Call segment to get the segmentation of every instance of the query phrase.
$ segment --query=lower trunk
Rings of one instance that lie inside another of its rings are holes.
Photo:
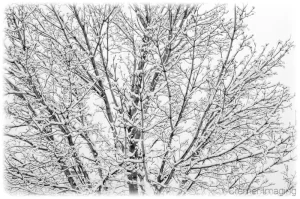
[[[128,167],[127,171],[129,174],[127,175],[129,188],[129,194],[134,195],[138,194],[138,172],[140,165],[141,164],[136,162],[139,160],[141,160],[139,146],[138,146],[141,133],[137,130],[134,128],[131,127],[127,129],[129,133],[128,140],[129,158],[130,159],[135,160],[131,162],[128,162]]]
[[[128,175],[129,184],[128,182],[129,186],[129,194],[132,195],[136,195],[138,194],[138,190],[137,177],[137,172],[133,172]]]

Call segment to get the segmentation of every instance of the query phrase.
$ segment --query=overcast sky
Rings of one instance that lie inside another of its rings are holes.
[[[293,41],[295,41],[297,35],[295,33],[295,26],[293,17],[292,8],[296,5],[285,3],[255,3],[255,15],[249,18],[249,31],[254,34],[254,38],[258,45],[259,46],[269,42],[272,47],[277,43],[279,39],[284,41],[290,38]],[[286,68],[280,71],[282,73],[279,73],[280,81],[285,84],[291,87],[292,90],[295,91],[295,84],[294,80],[295,68],[294,58],[295,54],[295,49],[293,49],[289,55],[287,55],[285,59],[286,63]]]
[[[284,1],[280,3],[270,3],[269,4],[267,0],[265,3],[255,3],[255,15],[249,19],[249,29],[254,35],[255,40],[259,46],[269,42],[271,46],[274,46],[279,39],[284,41],[291,38],[291,40],[296,42],[297,39],[296,28],[297,23],[296,23],[294,10],[295,4],[283,3]],[[297,49],[295,47],[288,56],[286,56],[284,60],[286,64],[285,68],[278,71],[278,77],[273,80],[278,81],[290,87],[292,93],[296,93],[296,83],[295,79],[296,67],[296,53]],[[295,99],[293,101],[293,110],[287,111],[284,114],[284,121],[287,123],[292,122],[290,123],[295,124],[296,118],[295,112],[296,108]]]

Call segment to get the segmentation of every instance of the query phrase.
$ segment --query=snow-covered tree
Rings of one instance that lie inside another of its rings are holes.
[[[234,190],[244,190],[248,192],[270,186],[267,175],[273,172],[277,165],[281,165],[293,159],[295,133],[294,126],[284,126],[281,119],[282,112],[291,106],[291,96],[287,87],[271,80],[278,68],[285,66],[282,59],[294,47],[291,41],[280,42],[273,48],[266,46],[258,48],[251,35],[247,34],[246,19],[253,14],[253,10],[246,7],[236,7],[230,13],[225,5],[29,5],[12,5],[6,9],[7,27],[5,31],[6,63],[5,85],[7,97],[6,108],[9,118],[5,134],[5,174],[8,191],[42,194],[63,193],[74,193],[154,194],[228,193]]]

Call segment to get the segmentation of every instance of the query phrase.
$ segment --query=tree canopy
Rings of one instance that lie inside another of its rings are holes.
[[[225,5],[146,5],[53,5],[12,5],[6,8],[5,52],[6,64],[5,85],[7,98],[6,109],[9,119],[5,132],[5,174],[8,190],[15,192],[27,192],[37,194],[70,193],[163,194],[170,193],[183,194],[226,193],[236,190],[243,190],[247,193],[253,190],[258,190],[271,185],[266,175],[275,171],[275,166],[284,164],[294,158],[291,154],[294,148],[295,128],[281,123],[282,112],[291,106],[291,95],[287,86],[272,80],[278,68],[284,67],[283,59],[293,47],[292,41],[279,41],[275,47],[257,47],[252,35],[247,34],[247,18],[254,14],[252,8],[236,6],[230,13]]]

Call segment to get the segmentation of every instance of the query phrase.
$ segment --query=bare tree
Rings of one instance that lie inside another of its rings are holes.
[[[253,10],[246,7],[235,7],[231,18],[225,5],[133,5],[126,6],[113,5],[14,5],[6,8],[6,61],[9,65],[5,74],[7,99],[6,108],[10,121],[6,128],[5,174],[8,190],[43,194],[73,192],[133,194],[144,193],[175,193],[179,194],[196,193],[227,193],[233,190],[244,190],[249,191],[270,186],[266,174],[273,172],[275,167],[293,159],[295,131],[293,126],[285,127],[281,121],[281,112],[290,107],[291,96],[287,87],[272,81],[276,69],[284,65],[282,58],[294,47],[291,41],[280,42],[273,48],[257,48],[251,36],[246,33],[247,26],[244,20],[253,14]]]

